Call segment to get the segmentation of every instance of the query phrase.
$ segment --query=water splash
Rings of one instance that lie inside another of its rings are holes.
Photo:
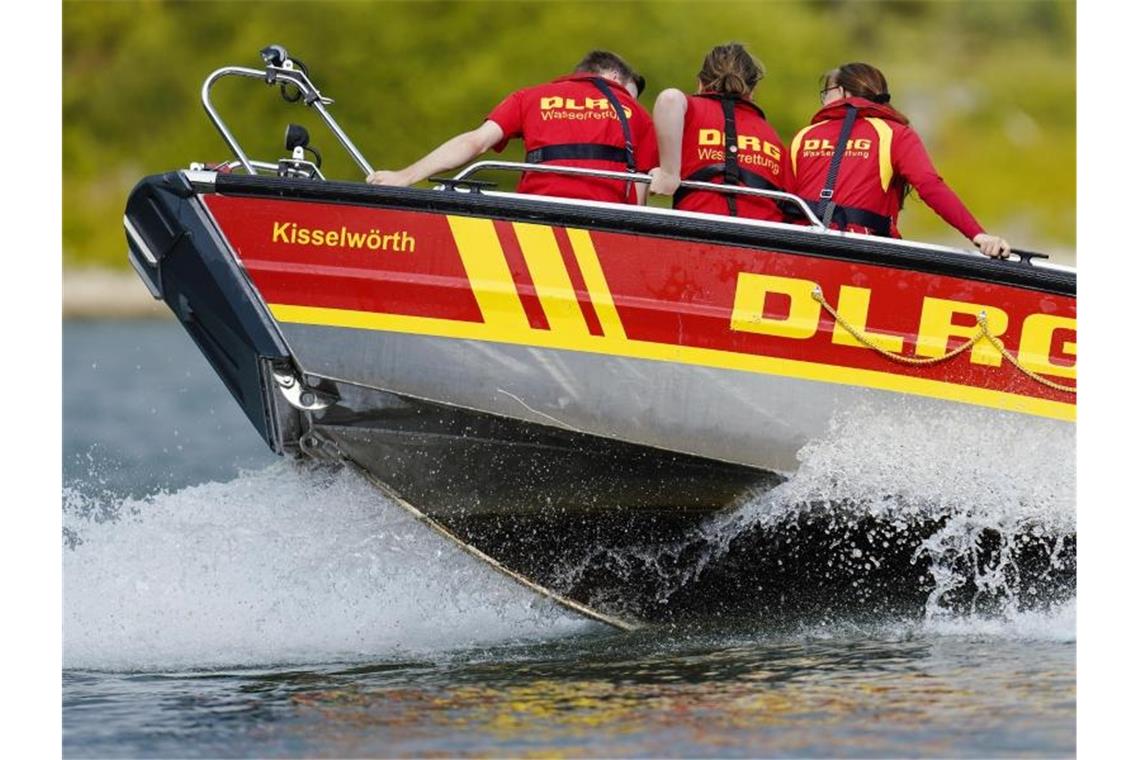
[[[802,620],[839,619],[851,609],[882,624],[905,618],[936,634],[1071,635],[1075,535],[1073,431],[1069,425],[969,408],[951,410],[917,400],[888,414],[868,403],[837,415],[828,434],[802,448],[799,471],[775,489],[743,498],[739,506],[707,521],[694,536],[667,546],[598,547],[593,555],[560,571],[563,592],[602,568],[623,592],[601,592],[590,601],[618,612],[717,611],[771,623],[780,612]],[[420,656],[489,643],[563,635],[593,627],[516,586],[430,533],[350,471],[319,470],[281,462],[226,483],[210,483],[138,499],[66,489],[64,496],[64,661],[69,668],[128,670],[219,667]]]
[[[835,514],[839,524],[854,517],[901,532],[927,525],[935,528],[919,545],[913,560],[927,562],[933,583],[925,608],[928,619],[962,612],[961,605],[950,603],[969,587],[968,612],[1007,615],[1035,602],[1038,588],[1024,579],[1017,557],[1031,546],[1047,551],[1049,569],[1065,570],[1067,542],[1075,535],[1075,446],[1073,425],[968,407],[949,409],[920,399],[886,413],[872,404],[861,404],[835,417],[828,435],[805,446],[798,454],[801,466],[796,475],[776,490],[706,529],[721,547],[736,532],[761,524],[774,525],[826,504],[839,506]],[[875,553],[856,548],[851,559],[865,566],[875,561]]]
[[[1064,643],[1076,642],[1077,600],[1072,598],[1045,609],[1032,609],[1011,611],[999,617],[970,615],[966,616],[953,616],[942,614],[922,622],[922,632],[949,637],[983,637]]]
[[[590,556],[562,570],[564,589],[608,573],[611,588],[635,584],[649,590],[632,611],[650,615],[655,611],[762,615],[821,616],[855,613],[887,618],[905,612],[927,619],[1012,619],[1021,613],[1065,604],[1075,590],[1075,461],[1073,425],[977,408],[957,407],[914,399],[883,409],[869,402],[844,410],[834,418],[827,434],[806,444],[798,455],[800,467],[787,481],[768,491],[745,496],[737,508],[718,513],[687,538],[668,546],[598,547]],[[602,585],[593,602],[604,605],[615,596]]]
[[[210,483],[136,500],[86,496],[71,488],[64,493],[64,664],[69,668],[113,670],[166,670],[408,657],[482,644],[573,633],[593,627],[531,594],[453,547],[377,494],[365,480],[347,470],[321,470],[280,462],[227,483]]]

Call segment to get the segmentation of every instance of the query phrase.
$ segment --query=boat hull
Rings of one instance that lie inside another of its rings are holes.
[[[314,408],[297,403],[296,389],[307,387],[332,404],[358,388],[630,444],[781,473],[795,471],[797,450],[824,432],[837,413],[859,403],[886,410],[919,407],[934,415],[967,404],[1070,424],[1076,417],[1076,277],[1071,270],[1005,262],[934,247],[749,220],[518,196],[406,189],[183,171],[143,181],[131,196],[126,214],[133,262],[156,295],[166,299],[274,451],[296,451],[305,430],[322,423]],[[291,395],[277,383],[283,375],[297,379]]]
[[[953,410],[971,407],[1034,418],[1034,426],[1070,426],[1076,415],[1076,277],[1070,269],[991,260],[946,249],[771,223],[538,198],[181,172],[145,179],[130,196],[126,215],[131,261],[155,296],[166,300],[270,447],[281,454],[352,462],[460,539],[552,584],[557,557],[586,557],[604,536],[612,550],[667,544],[691,532],[707,516],[771,488],[796,469],[799,450],[825,433],[841,411],[859,406],[891,414],[953,419]],[[580,578],[568,584],[581,598],[598,586]]]

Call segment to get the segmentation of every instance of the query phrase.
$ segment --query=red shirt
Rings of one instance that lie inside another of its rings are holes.
[[[621,125],[608,99],[592,81],[598,75],[578,72],[544,84],[516,91],[505,98],[487,117],[502,128],[505,137],[494,149],[500,153],[511,138],[522,136],[527,152],[544,146],[587,143],[615,147],[624,151],[625,139]],[[614,202],[637,203],[635,187],[632,183],[532,172],[524,174],[518,185],[517,192]],[[626,112],[634,147],[635,168],[644,173],[658,164],[657,142],[650,115],[622,85],[607,79],[610,88]],[[627,162],[589,159],[562,159],[544,163],[626,172]]]
[[[791,158],[794,177],[793,192],[811,202],[817,201],[824,187],[833,152],[833,146],[839,135],[848,104],[855,106],[858,111],[834,188],[834,201],[839,205],[863,209],[891,218],[891,237],[900,237],[897,224],[902,201],[903,183],[908,183],[917,191],[921,199],[949,224],[971,240],[984,230],[958,197],[945,183],[935,169],[918,134],[901,120],[891,107],[854,97],[830,103],[815,114],[810,125],[799,132],[792,141]],[[848,223],[847,229],[869,233],[867,228]]]
[[[773,189],[784,191],[789,184],[790,170],[787,151],[778,135],[759,110],[746,101],[733,104],[737,136],[737,162],[742,174],[749,172],[772,184]],[[725,162],[725,120],[720,98],[703,96],[687,96],[681,154],[681,177],[688,180],[695,171]],[[673,205],[678,209],[718,214],[729,214],[727,195],[708,191],[687,191]],[[772,199],[737,195],[737,215],[741,217],[779,221],[785,217]],[[722,185],[725,178],[721,175],[707,180]]]

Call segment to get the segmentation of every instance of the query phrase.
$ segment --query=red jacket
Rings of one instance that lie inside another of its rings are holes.
[[[742,185],[785,191],[789,183],[790,169],[786,148],[776,132],[766,120],[761,110],[750,102],[741,100],[735,103],[733,111],[737,137],[737,159]],[[698,95],[687,97],[681,153],[681,178],[724,184],[724,174],[708,167],[724,166],[725,161],[725,116],[720,97]],[[683,210],[720,214],[730,214],[727,195],[708,191],[688,191],[680,188],[674,196],[674,207]],[[781,221],[784,217],[774,200],[740,195],[736,197],[737,216],[750,218]]]
[[[839,206],[865,210],[889,218],[889,236],[900,237],[897,224],[904,182],[910,184],[926,204],[969,239],[984,231],[955,193],[946,185],[933,166],[923,144],[915,131],[903,122],[892,108],[861,98],[853,97],[829,104],[816,113],[811,124],[797,134],[791,144],[791,163],[794,176],[793,192],[810,202],[817,202],[824,188],[834,149],[849,104],[859,109],[834,188],[834,201]],[[873,232],[867,226],[848,222],[844,228],[860,232]]]
[[[551,146],[600,146],[611,154],[610,158],[566,158],[543,160],[543,163],[626,172],[625,139],[620,122],[606,96],[592,81],[598,75],[587,73],[575,73],[544,84],[516,91],[505,98],[487,117],[502,128],[505,137],[494,149],[500,153],[511,138],[522,136],[527,153]],[[635,187],[632,183],[532,172],[524,174],[518,186],[518,192],[614,202],[636,203]],[[634,164],[637,171],[646,172],[658,164],[657,142],[650,115],[622,85],[606,79],[611,91],[622,105],[628,121],[634,148]]]

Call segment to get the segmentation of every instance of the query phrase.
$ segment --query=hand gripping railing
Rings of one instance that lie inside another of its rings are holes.
[[[251,161],[221,118],[210,99],[211,88],[219,80],[228,76],[237,76],[263,80],[270,85],[287,83],[297,87],[305,104],[315,109],[332,132],[366,175],[372,173],[372,167],[341,128],[325,107],[335,102],[330,98],[324,97],[310,80],[304,71],[294,68],[291,60],[284,56],[279,65],[268,62],[264,70],[233,66],[220,68],[209,75],[203,84],[201,92],[202,102],[209,117],[240,163],[249,174],[258,174],[255,165],[262,163]]]
[[[653,178],[648,174],[613,171],[575,167],[500,161],[482,161],[471,164],[454,176],[453,181],[459,184],[464,179],[481,171],[500,170],[546,173],[611,179],[649,185]],[[823,229],[822,223],[807,203],[800,197],[790,193],[735,185],[723,185],[709,182],[689,181],[681,181],[680,187],[697,190],[705,190],[723,194],[747,195],[785,201],[797,206],[811,225],[816,228]]]

